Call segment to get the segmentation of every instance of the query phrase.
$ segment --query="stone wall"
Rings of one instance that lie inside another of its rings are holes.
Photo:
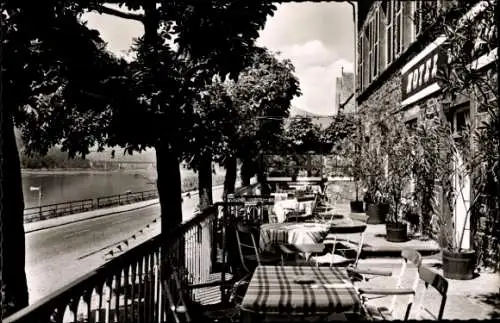
[[[399,109],[401,101],[401,77],[400,73],[395,73],[382,85],[377,89],[365,100],[361,102],[358,102],[358,109],[361,111],[367,110],[372,111],[381,111],[379,110],[387,111],[397,109]]]

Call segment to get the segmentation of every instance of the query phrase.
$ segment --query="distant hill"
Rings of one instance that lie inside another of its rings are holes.
[[[114,158],[111,158],[111,153],[113,148],[107,148],[102,152],[92,152],[86,156],[87,159],[92,160],[97,160],[130,162],[156,162],[156,157],[154,149],[150,149],[141,153],[134,152],[134,155],[124,154],[124,148],[114,148],[115,154]]]
[[[313,123],[318,125],[322,128],[325,128],[331,124],[332,118],[331,116],[321,115],[317,114],[292,106],[290,109],[290,117],[309,117],[311,118]]]

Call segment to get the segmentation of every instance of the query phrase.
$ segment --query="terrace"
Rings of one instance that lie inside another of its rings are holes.
[[[438,247],[435,242],[412,239],[403,243],[391,243],[385,239],[381,225],[367,224],[364,213],[350,213],[346,201],[352,197],[352,182],[327,182],[323,190],[316,179],[301,183],[280,182],[269,196],[255,195],[255,185],[244,190],[245,195],[238,194],[201,212],[180,227],[164,242],[159,235],[119,256],[55,293],[7,318],[6,322],[156,322],[225,321],[229,322],[303,320],[332,321],[350,319],[399,319],[410,318],[479,319],[498,318],[498,274],[481,273],[473,281],[456,281],[443,279]],[[160,260],[163,255],[167,260],[162,267]],[[433,308],[428,312],[420,309],[429,306]],[[393,309],[391,315],[387,315],[387,309]]]

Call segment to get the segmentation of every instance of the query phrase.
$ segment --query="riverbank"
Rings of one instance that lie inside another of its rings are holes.
[[[70,168],[38,169],[32,169],[24,168],[20,170],[22,174],[33,175],[31,174],[48,175],[73,174],[87,174],[98,173],[98,174],[114,172],[128,172],[132,171],[136,172],[142,170],[148,170],[146,169],[113,169],[109,170],[99,169],[74,168]]]

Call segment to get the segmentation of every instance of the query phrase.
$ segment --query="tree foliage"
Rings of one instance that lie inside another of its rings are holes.
[[[249,59],[251,64],[241,72],[237,82],[228,82],[228,92],[231,96],[234,107],[237,111],[238,117],[232,120],[233,130],[225,157],[236,156],[246,165],[242,168],[248,170],[248,176],[255,174],[261,155],[274,151],[282,146],[282,137],[284,129],[284,119],[288,117],[291,102],[294,97],[301,95],[298,78],[294,75],[294,68],[290,60],[281,60],[266,49],[256,47],[252,52]]]
[[[321,128],[317,125],[313,123],[311,118],[305,117],[299,117],[293,119],[288,126],[286,132],[286,137],[290,148],[294,153],[299,154],[305,154],[311,152],[318,153],[322,151],[321,138]]]

